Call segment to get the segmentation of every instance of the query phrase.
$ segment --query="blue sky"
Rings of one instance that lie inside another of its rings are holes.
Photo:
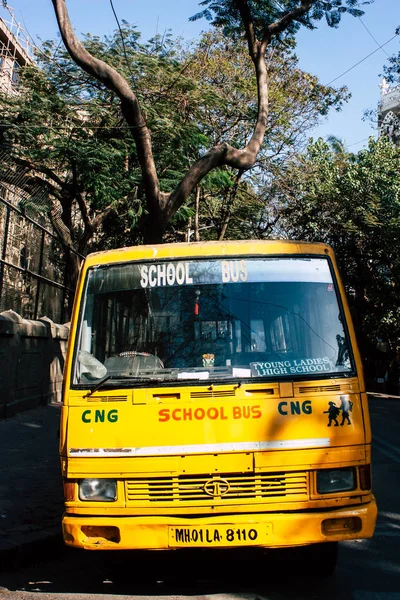
[[[365,7],[365,14],[361,20],[345,15],[339,29],[331,29],[322,23],[318,30],[299,32],[297,52],[301,68],[318,76],[322,83],[328,83],[377,50],[374,54],[336,81],[333,85],[347,85],[353,97],[340,113],[331,112],[326,120],[312,135],[324,137],[331,134],[341,138],[353,153],[365,146],[368,136],[375,135],[375,131],[369,122],[363,121],[364,110],[375,108],[380,96],[379,84],[381,80],[379,76],[388,56],[400,50],[400,35],[396,37],[382,49],[377,48],[394,36],[396,27],[400,25],[400,0],[376,0],[373,4]],[[197,0],[113,0],[118,17],[136,24],[146,40],[156,33],[171,29],[173,34],[180,35],[189,40],[195,38],[207,25],[204,21],[188,22],[188,18],[199,10]],[[109,0],[67,0],[67,4],[76,33],[88,32],[101,36],[114,30],[116,25]],[[51,0],[8,0],[8,4],[13,7],[16,20],[20,22],[33,38],[50,39],[57,36],[57,26]]]

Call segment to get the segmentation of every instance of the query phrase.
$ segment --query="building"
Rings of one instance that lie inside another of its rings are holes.
[[[19,23],[15,19],[13,10],[9,7],[3,7],[0,13],[0,92],[15,93],[18,85],[19,77],[19,69],[23,66],[32,63],[32,46]]]
[[[30,204],[41,203],[48,205],[48,195],[45,188],[39,187],[26,189],[24,182],[26,174],[23,168],[18,166],[10,159],[12,148],[5,134],[7,129],[4,123],[6,111],[2,100],[19,93],[19,72],[22,67],[33,65],[33,45],[16,19],[12,8],[3,6],[0,0],[0,312],[11,309],[24,318],[35,319],[41,315],[46,315],[56,322],[64,322],[68,317],[70,298],[73,292],[66,286],[66,266],[65,249],[52,228],[48,215],[34,209]],[[34,203],[30,202],[34,195]]]
[[[394,86],[392,87],[384,78],[380,86],[381,90],[381,97],[378,106],[378,130],[379,136],[386,136],[391,141],[400,146],[400,85]]]

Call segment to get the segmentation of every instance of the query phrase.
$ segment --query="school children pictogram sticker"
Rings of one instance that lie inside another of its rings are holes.
[[[346,395],[340,396],[341,403],[339,407],[333,401],[329,401],[328,405],[328,409],[322,414],[328,414],[328,422],[327,426],[330,427],[334,422],[334,426],[339,426],[338,418],[341,414],[342,420],[341,418],[340,426],[343,426],[344,424],[351,425],[350,413],[352,412],[353,404]]]

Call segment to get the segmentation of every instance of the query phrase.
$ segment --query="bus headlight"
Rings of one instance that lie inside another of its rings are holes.
[[[116,486],[116,479],[82,479],[79,484],[79,499],[85,501],[93,501],[110,502],[115,501],[117,497]]]
[[[355,489],[356,485],[355,468],[341,468],[339,469],[326,469],[317,471],[317,490],[319,494],[332,493],[342,491],[349,491]]]

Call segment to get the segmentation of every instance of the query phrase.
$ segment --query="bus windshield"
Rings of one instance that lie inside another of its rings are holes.
[[[155,385],[168,381],[252,379],[311,378],[354,374],[351,351],[328,257],[281,257],[233,257],[213,259],[162,260],[124,263],[100,266],[89,269],[85,284],[84,301],[74,357],[73,384],[94,384],[104,378],[127,385],[134,381]]]

